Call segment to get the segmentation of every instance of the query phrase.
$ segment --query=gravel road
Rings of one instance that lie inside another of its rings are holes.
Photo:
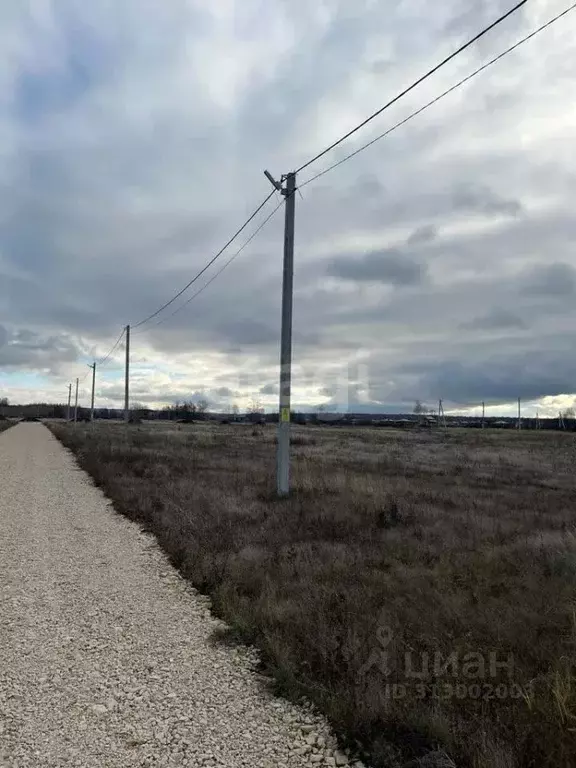
[[[346,756],[335,751],[335,742],[323,719],[309,709],[297,707],[272,696],[255,673],[256,653],[249,649],[232,649],[210,640],[215,629],[224,626],[209,613],[209,603],[178,576],[158,549],[153,538],[119,515],[43,424],[21,423],[0,436],[0,766],[92,766],[96,767],[161,766],[248,766],[255,768],[293,768],[306,765],[349,765]]]

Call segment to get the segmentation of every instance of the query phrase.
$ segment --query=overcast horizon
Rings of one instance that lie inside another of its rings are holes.
[[[175,294],[221,247],[271,189],[264,168],[278,176],[296,168],[354,126],[515,3],[511,0],[451,0],[433,8],[420,0],[381,3],[374,0],[281,0],[204,3],[188,0],[159,4],[144,0],[103,0],[93,8],[77,0],[30,1],[1,8],[0,142],[0,394],[13,402],[66,402],[68,383],[89,373],[86,365],[106,355],[126,323],[137,324]],[[475,413],[486,400],[489,415],[514,415],[521,396],[525,415],[553,416],[576,403],[576,361],[573,341],[576,318],[576,226],[571,206],[576,191],[574,50],[576,11],[384,139],[304,189],[296,201],[293,409],[320,407],[389,412],[411,411],[417,399],[432,407],[443,397],[446,411]],[[244,241],[240,239],[173,308],[132,334],[131,402],[154,406],[203,397],[215,411],[257,400],[269,411],[277,405],[283,222],[281,209],[241,255],[200,295],[174,317],[167,316],[216,273]],[[299,175],[299,184],[379,134],[564,9],[569,0],[534,0],[342,146]],[[123,346],[97,375],[96,405],[119,408],[123,402]],[[88,405],[89,375],[82,384],[81,404]],[[273,198],[255,226],[279,203]]]

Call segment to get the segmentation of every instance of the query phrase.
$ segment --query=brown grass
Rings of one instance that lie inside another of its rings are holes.
[[[466,431],[426,434],[364,429],[295,428],[293,474],[294,494],[286,501],[274,497],[275,431],[270,426],[254,434],[250,427],[197,425],[186,426],[56,425],[52,428],[115,502],[117,509],[152,530],[174,563],[197,587],[213,596],[215,610],[244,638],[258,645],[282,692],[310,697],[328,715],[338,731],[364,744],[375,766],[400,766],[438,746],[447,750],[460,765],[482,768],[564,767],[576,765],[576,558],[574,436],[564,434]],[[506,668],[491,668],[491,661],[512,660]],[[451,653],[458,663],[442,666]]]

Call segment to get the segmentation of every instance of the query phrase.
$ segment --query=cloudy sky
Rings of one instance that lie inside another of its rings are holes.
[[[86,364],[108,352],[126,323],[135,324],[162,305],[204,265],[270,190],[263,168],[279,175],[300,166],[512,5],[514,0],[448,0],[434,5],[424,0],[141,0],[24,0],[0,6],[0,392],[12,401],[65,400],[68,382],[88,372]],[[576,194],[576,82],[573,77],[576,31],[576,11],[395,133],[305,188],[297,199],[294,324],[295,405],[349,405],[351,409],[411,410],[415,398],[431,404],[443,397],[447,408],[475,408],[482,399],[504,414],[519,395],[529,410],[553,412],[572,403],[576,389],[576,222],[573,211]],[[277,402],[283,216],[280,210],[260,234],[203,293],[159,326],[152,321],[133,332],[133,401],[157,405],[203,394],[216,408],[257,399],[270,408]],[[302,173],[300,183],[392,125],[566,7],[570,0],[530,0],[524,9],[341,147]],[[118,406],[122,398],[122,346],[98,374],[97,403]],[[204,275],[207,281],[243,239]],[[278,204],[273,197],[262,217]]]

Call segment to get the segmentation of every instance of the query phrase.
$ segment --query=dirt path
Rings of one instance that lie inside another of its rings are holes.
[[[21,424],[0,435],[0,766],[217,766],[285,767],[344,764],[329,748],[334,746],[325,724],[311,713],[270,696],[253,673],[255,655],[246,649],[235,650],[211,642],[211,634],[220,624],[210,616],[206,601],[180,579],[149,536],[142,533],[136,525],[117,515],[69,454],[42,424]]]

